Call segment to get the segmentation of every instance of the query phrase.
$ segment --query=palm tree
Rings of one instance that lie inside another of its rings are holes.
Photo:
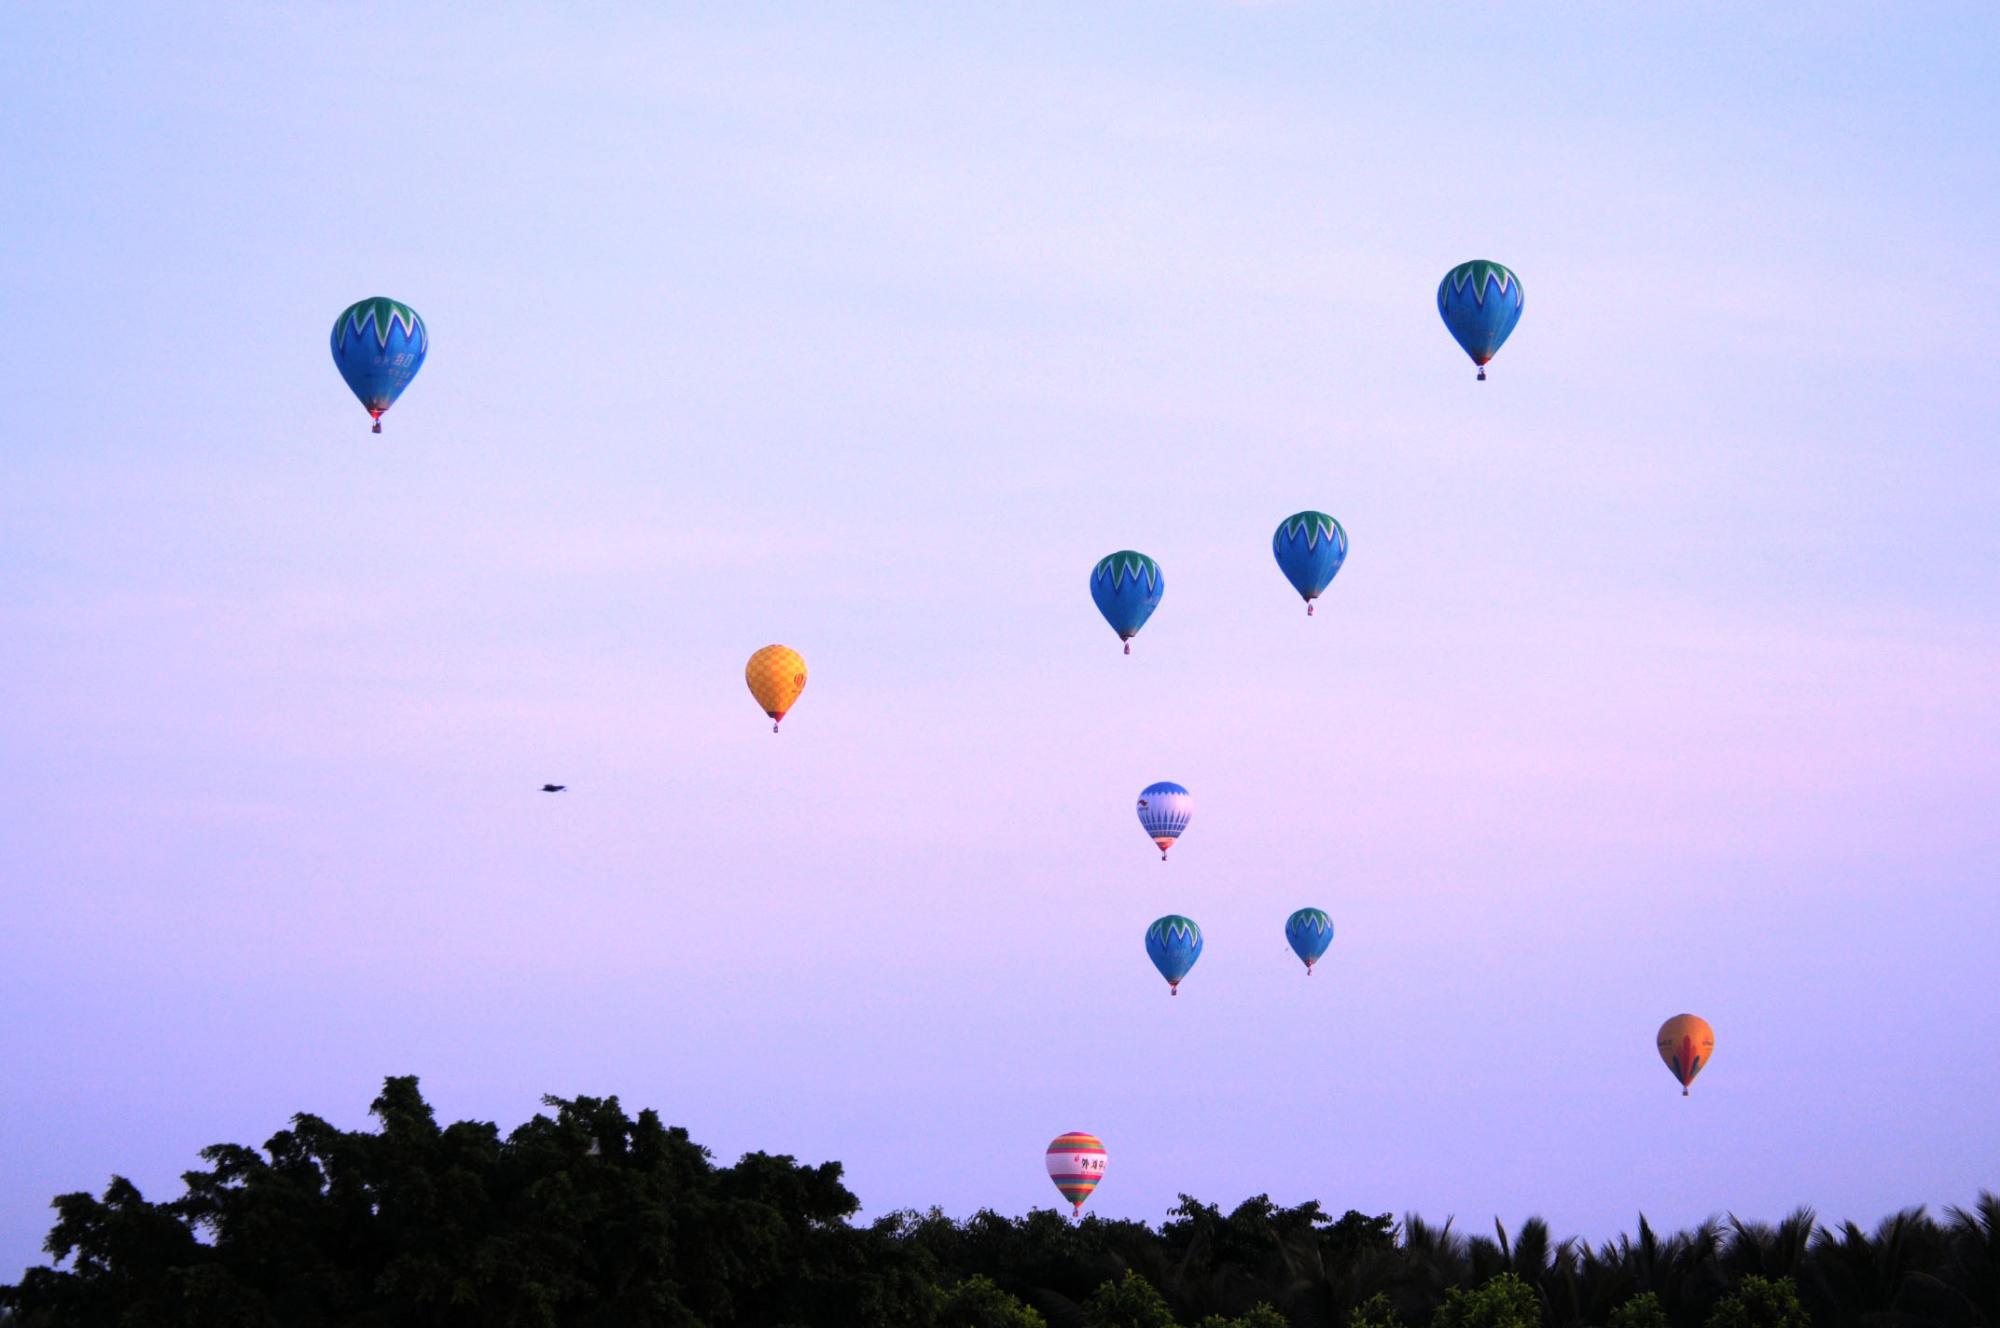
[[[1947,1235],[1952,1282],[1975,1307],[1987,1325],[2000,1325],[2000,1195],[1983,1190],[1972,1210],[1949,1207]]]
[[[1825,1288],[1831,1323],[1850,1328],[1875,1324],[1877,1316],[1909,1314],[1920,1323],[1933,1315],[1915,1307],[1921,1303],[1949,1318],[1955,1317],[1948,1298],[1936,1293],[1950,1288],[1936,1276],[1945,1266],[1949,1246],[1945,1234],[1919,1207],[1900,1211],[1880,1223],[1872,1237],[1850,1220],[1836,1229],[1821,1229],[1813,1243],[1814,1271]],[[1897,1303],[1914,1276],[1925,1280],[1911,1288],[1910,1310]]]

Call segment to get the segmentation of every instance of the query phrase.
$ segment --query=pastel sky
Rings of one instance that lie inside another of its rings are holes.
[[[2000,12],[1988,4],[1322,6],[1152,2],[981,6],[12,5],[1,10],[0,369],[0,1278],[36,1259],[52,1196],[126,1174],[163,1198],[206,1143],[263,1140],[300,1109],[358,1126],[383,1075],[416,1072],[442,1115],[518,1123],[550,1092],[653,1105],[727,1160],[752,1147],[842,1161],[867,1210],[1051,1206],[1040,1151],[1061,1130],[1098,1132],[1111,1156],[1093,1211],[1158,1221],[1181,1191],[1230,1205],[1251,1194],[1588,1234],[1808,1205],[1858,1221],[1999,1186],[2000,722]],[[376,438],[328,358],[334,314],[376,293],[410,302],[431,327],[430,361]],[[1484,385],[1437,321],[1437,279],[1474,256],[1520,272],[1528,311]],[[1270,560],[1272,527],[1302,507],[1338,515],[1353,553],[1312,620]],[[1128,660],[1087,597],[1092,561],[1130,546],[1160,559],[1168,593]],[[804,651],[812,682],[778,738],[743,690],[744,658],[772,640]],[[1717,1059],[1684,1101],[1652,1048],[1657,1024],[1686,1009],[1715,1024]],[[1207,953],[1173,1000],[1142,953],[1145,924],[1167,911],[1201,921]],[[1132,815],[1137,790],[1161,778],[1194,791],[1194,824],[1163,866]],[[1329,909],[1339,936],[1319,975],[1303,977],[1281,927],[1304,904]]]

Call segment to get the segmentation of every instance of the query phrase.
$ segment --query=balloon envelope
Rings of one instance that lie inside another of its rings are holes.
[[[1449,331],[1484,374],[1484,366],[1495,356],[1518,322],[1525,307],[1520,279],[1507,267],[1489,260],[1476,260],[1455,266],[1443,279],[1437,293],[1438,310]]]
[[[1137,813],[1142,826],[1161,852],[1162,860],[1190,821],[1192,812],[1192,799],[1187,789],[1173,782],[1161,781],[1148,786],[1140,794],[1137,803]]]
[[[1283,521],[1273,536],[1273,553],[1283,573],[1309,606],[1320,596],[1338,573],[1347,554],[1348,542],[1346,533],[1338,521],[1326,513],[1310,510],[1297,513]]]
[[[1078,1131],[1060,1135],[1049,1144],[1046,1153],[1046,1164],[1049,1176],[1061,1192],[1074,1206],[1074,1211],[1080,1213],[1081,1206],[1102,1180],[1106,1165],[1106,1153],[1102,1142],[1094,1135]]]
[[[1104,557],[1094,568],[1091,579],[1091,594],[1100,612],[1122,640],[1129,642],[1148,620],[1163,595],[1163,577],[1157,562],[1145,555],[1129,549]]]
[[[1660,1056],[1683,1088],[1683,1096],[1688,1095],[1688,1088],[1712,1057],[1715,1039],[1711,1026],[1699,1016],[1683,1013],[1670,1018],[1661,1026],[1657,1036],[1657,1046]]]
[[[428,347],[427,327],[411,307],[385,297],[373,297],[350,306],[337,320],[330,337],[333,358],[344,380],[376,423],[375,432],[380,432],[380,416],[394,403],[424,363]]]
[[[1321,958],[1332,942],[1334,934],[1334,925],[1327,913],[1320,909],[1308,907],[1299,909],[1289,916],[1285,929],[1287,940],[1310,974],[1314,964]]]
[[[1177,995],[1177,987],[1197,960],[1202,950],[1203,941],[1200,929],[1192,920],[1180,915],[1168,915],[1158,919],[1149,926],[1145,940],[1147,953],[1163,977],[1169,982],[1171,993]]]
[[[786,646],[775,644],[759,649],[750,657],[745,670],[746,682],[758,705],[774,722],[774,729],[796,702],[806,683],[806,663],[798,652]]]

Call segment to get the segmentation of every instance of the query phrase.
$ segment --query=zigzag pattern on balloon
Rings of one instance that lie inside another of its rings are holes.
[[[1318,908],[1302,908],[1293,913],[1287,923],[1287,934],[1316,937],[1333,931],[1333,924],[1328,914]]]
[[[1109,555],[1099,561],[1093,573],[1093,580],[1108,581],[1114,590],[1119,589],[1127,578],[1136,581],[1143,577],[1149,589],[1158,588],[1160,572],[1157,562],[1147,555],[1127,550]]]
[[[1484,305],[1488,292],[1493,292],[1504,298],[1511,294],[1516,305],[1522,302],[1523,294],[1517,276],[1503,265],[1487,260],[1472,260],[1453,269],[1441,285],[1438,298],[1440,309],[1444,307],[1447,291],[1453,295],[1463,295],[1469,286],[1476,304]]]
[[[1314,965],[1324,954],[1332,942],[1334,931],[1334,924],[1326,912],[1317,908],[1308,907],[1297,910],[1288,918],[1285,929],[1287,940],[1310,974]]]
[[[1335,518],[1326,513],[1315,511],[1304,511],[1286,519],[1282,527],[1285,538],[1295,541],[1303,532],[1308,550],[1313,550],[1322,539],[1337,544],[1344,553],[1347,541],[1344,530]]]
[[[387,297],[372,297],[350,306],[337,320],[334,331],[335,349],[344,349],[350,331],[357,338],[363,335],[364,329],[372,323],[379,346],[386,348],[394,328],[400,325],[406,337],[416,342],[418,350],[427,351],[427,331],[420,316],[408,306]]]

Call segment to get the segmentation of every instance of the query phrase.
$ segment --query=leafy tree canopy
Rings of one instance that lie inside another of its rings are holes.
[[[1706,1328],[1811,1328],[1811,1320],[1800,1301],[1795,1282],[1789,1277],[1770,1279],[1752,1274],[1741,1279],[1734,1290],[1720,1300],[1707,1318]]]
[[[1634,1296],[1618,1307],[1609,1317],[1608,1328],[1668,1328],[1668,1321],[1658,1296],[1652,1292],[1643,1292]]]
[[[1534,1288],[1512,1273],[1501,1273],[1474,1289],[1450,1288],[1445,1303],[1433,1318],[1433,1328],[1541,1328],[1542,1316],[1539,1296]]]
[[[2000,1195],[1934,1219],[1912,1208],[1867,1231],[1850,1223],[1829,1229],[1803,1208],[1771,1227],[1734,1219],[1661,1234],[1640,1217],[1636,1233],[1598,1246],[1554,1238],[1539,1219],[1474,1237],[1424,1220],[1280,1205],[1259,1194],[1228,1211],[1183,1195],[1161,1226],[1039,1209],[1022,1216],[896,1212],[863,1224],[838,1165],[751,1152],[727,1167],[651,1111],[628,1114],[616,1098],[545,1099],[546,1110],[507,1134],[485,1121],[438,1122],[413,1078],[389,1078],[372,1106],[373,1128],[348,1132],[302,1114],[258,1148],[223,1143],[205,1150],[177,1197],[156,1202],[116,1175],[101,1192],[59,1195],[46,1248],[53,1260],[0,1290],[1,1328],[1065,1328],[2000,1328]]]

